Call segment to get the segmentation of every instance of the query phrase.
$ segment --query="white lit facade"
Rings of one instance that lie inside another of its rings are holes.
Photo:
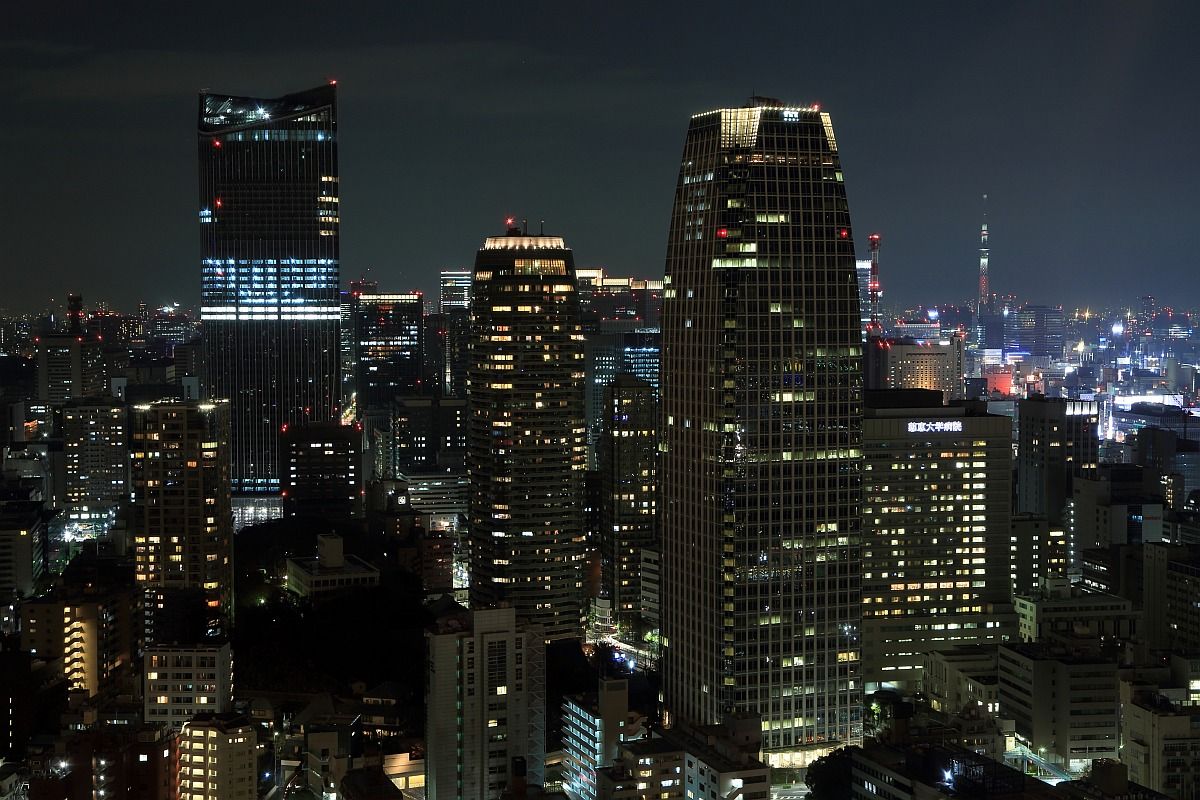
[[[1016,638],[1016,618],[1008,601],[1011,476],[1011,421],[1005,417],[970,412],[962,407],[911,408],[872,408],[874,393],[870,393],[863,428],[864,465],[863,540],[863,672],[867,692],[886,687],[914,690],[919,687],[925,653],[961,645],[998,643]]]
[[[179,800],[257,800],[257,756],[255,731],[246,717],[232,714],[202,714],[185,723],[181,736],[179,760]]]

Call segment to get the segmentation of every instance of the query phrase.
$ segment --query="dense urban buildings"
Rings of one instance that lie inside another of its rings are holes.
[[[882,233],[856,234],[831,116],[819,108],[758,97],[691,117],[681,151],[663,148],[661,112],[570,119],[594,102],[566,97],[551,112],[529,115],[529,97],[481,104],[394,102],[343,150],[335,83],[272,99],[201,91],[197,123],[199,285],[193,242],[135,201],[128,180],[151,199],[168,190],[192,202],[178,169],[142,171],[165,142],[191,146],[191,112],[164,124],[128,69],[108,128],[130,157],[79,170],[95,147],[61,147],[81,131],[46,121],[58,109],[79,107],[66,79],[34,118],[76,181],[23,180],[18,158],[13,268],[0,291],[0,800],[766,800],[811,797],[1194,800],[1200,785],[1200,314],[1176,263],[1147,247],[1164,229],[1116,225],[1108,260],[1154,286],[1112,294],[1103,308],[1105,264],[1085,261],[1091,241],[1061,253],[1039,247],[1027,210],[1009,186],[948,186],[937,226],[918,220],[870,186],[879,157],[860,123],[847,117],[866,170],[852,169],[854,219],[895,225],[896,274],[885,305],[878,268]],[[568,237],[513,219],[480,245],[461,228],[499,204],[538,194]],[[393,241],[351,247],[356,279],[341,281],[341,204],[394,222]],[[475,124],[483,147],[517,141],[500,128],[517,122],[534,160],[484,160],[441,120],[450,112]],[[577,184],[570,170],[539,180],[547,165],[638,155],[598,183]],[[396,168],[383,203],[341,193],[339,155],[356,165],[354,187]],[[543,138],[570,131],[614,137],[612,147],[581,147],[582,160]],[[950,170],[954,155],[921,164],[911,203]],[[578,267],[568,241],[612,260]],[[29,68],[58,57],[90,69],[86,59],[44,48]],[[23,214],[48,198],[64,202],[45,221]],[[992,217],[961,205],[995,190]],[[676,175],[639,194],[655,163]],[[391,168],[357,143],[388,142]],[[1050,296],[1069,270],[1079,297]],[[921,286],[915,276],[941,262],[937,286]],[[423,197],[429,211],[404,220],[402,206]],[[88,247],[86,273],[63,257]]]
[[[334,420],[339,407],[339,184],[335,85],[329,85],[273,99],[202,93],[199,99],[198,141],[201,242],[202,306],[209,397],[229,401],[231,478],[234,491],[247,493],[278,492],[281,482],[278,435],[284,425]]]
[[[488,237],[478,252],[473,277],[471,358],[468,375],[468,472],[470,477],[471,603],[475,608],[499,601],[510,602],[520,615],[542,628],[548,639],[578,637],[582,633],[583,481],[586,459],[583,386],[583,339],[572,252],[560,236],[531,236],[511,225],[504,236]]]
[[[838,150],[829,114],[814,107],[793,107],[765,98],[754,98],[745,106],[695,114],[687,130],[668,236],[663,313],[661,475],[662,484],[664,689],[670,715],[697,724],[716,723],[726,713],[759,713],[765,757],[774,766],[800,766],[836,746],[861,739],[861,395],[862,349],[853,239]]]

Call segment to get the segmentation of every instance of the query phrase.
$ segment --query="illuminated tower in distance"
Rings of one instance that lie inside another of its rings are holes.
[[[979,261],[979,294],[977,304],[977,313],[981,312],[991,304],[991,298],[988,273],[989,259],[988,234],[988,226],[986,214],[986,207],[987,195],[983,194],[984,206],[984,216],[980,236]]]

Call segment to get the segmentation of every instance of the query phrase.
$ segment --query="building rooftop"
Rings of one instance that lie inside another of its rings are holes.
[[[766,769],[766,765],[751,754],[738,752],[727,744],[723,746],[719,745],[720,737],[713,735],[704,736],[704,731],[690,732],[680,729],[656,730],[653,738],[646,738],[622,743],[621,748],[638,757],[648,757],[676,752],[686,752],[705,762],[708,766],[720,772],[732,772],[741,770]]]
[[[358,556],[351,554],[345,554],[340,565],[332,566],[315,556],[309,557],[290,558],[288,561],[310,575],[317,576],[357,575],[365,573],[378,573],[378,569],[367,561]]]
[[[1000,646],[1002,650],[1011,650],[1035,661],[1057,661],[1065,664],[1084,665],[1103,665],[1116,667],[1116,661],[1091,652],[1072,650],[1066,648],[1032,642],[1022,642],[1018,643],[1006,643]]]
[[[205,713],[196,714],[185,724],[189,727],[196,727],[213,728],[226,733],[244,727],[248,727],[250,723],[247,716],[235,712],[219,713]]]

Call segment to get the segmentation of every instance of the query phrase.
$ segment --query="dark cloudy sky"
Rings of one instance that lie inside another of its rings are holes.
[[[883,281],[888,299],[907,302],[959,300],[974,295],[980,194],[989,193],[993,288],[1048,303],[1123,303],[1148,291],[1182,306],[1200,306],[1194,242],[1197,222],[1200,4],[1193,2],[658,2],[496,3],[440,2],[96,2],[78,0],[13,5],[0,28],[1,165],[0,307],[25,311],[72,290],[122,305],[173,300],[197,306],[199,283],[195,148],[196,91],[202,89],[269,96],[339,79],[343,280],[369,270],[387,289],[434,288],[439,268],[470,264],[483,236],[500,231],[504,214],[543,219],[575,248],[577,262],[628,274],[661,275],[668,215],[685,127],[691,112],[742,103],[752,91],[798,103],[820,102],[834,116],[860,249],[871,230],[883,233]]]

